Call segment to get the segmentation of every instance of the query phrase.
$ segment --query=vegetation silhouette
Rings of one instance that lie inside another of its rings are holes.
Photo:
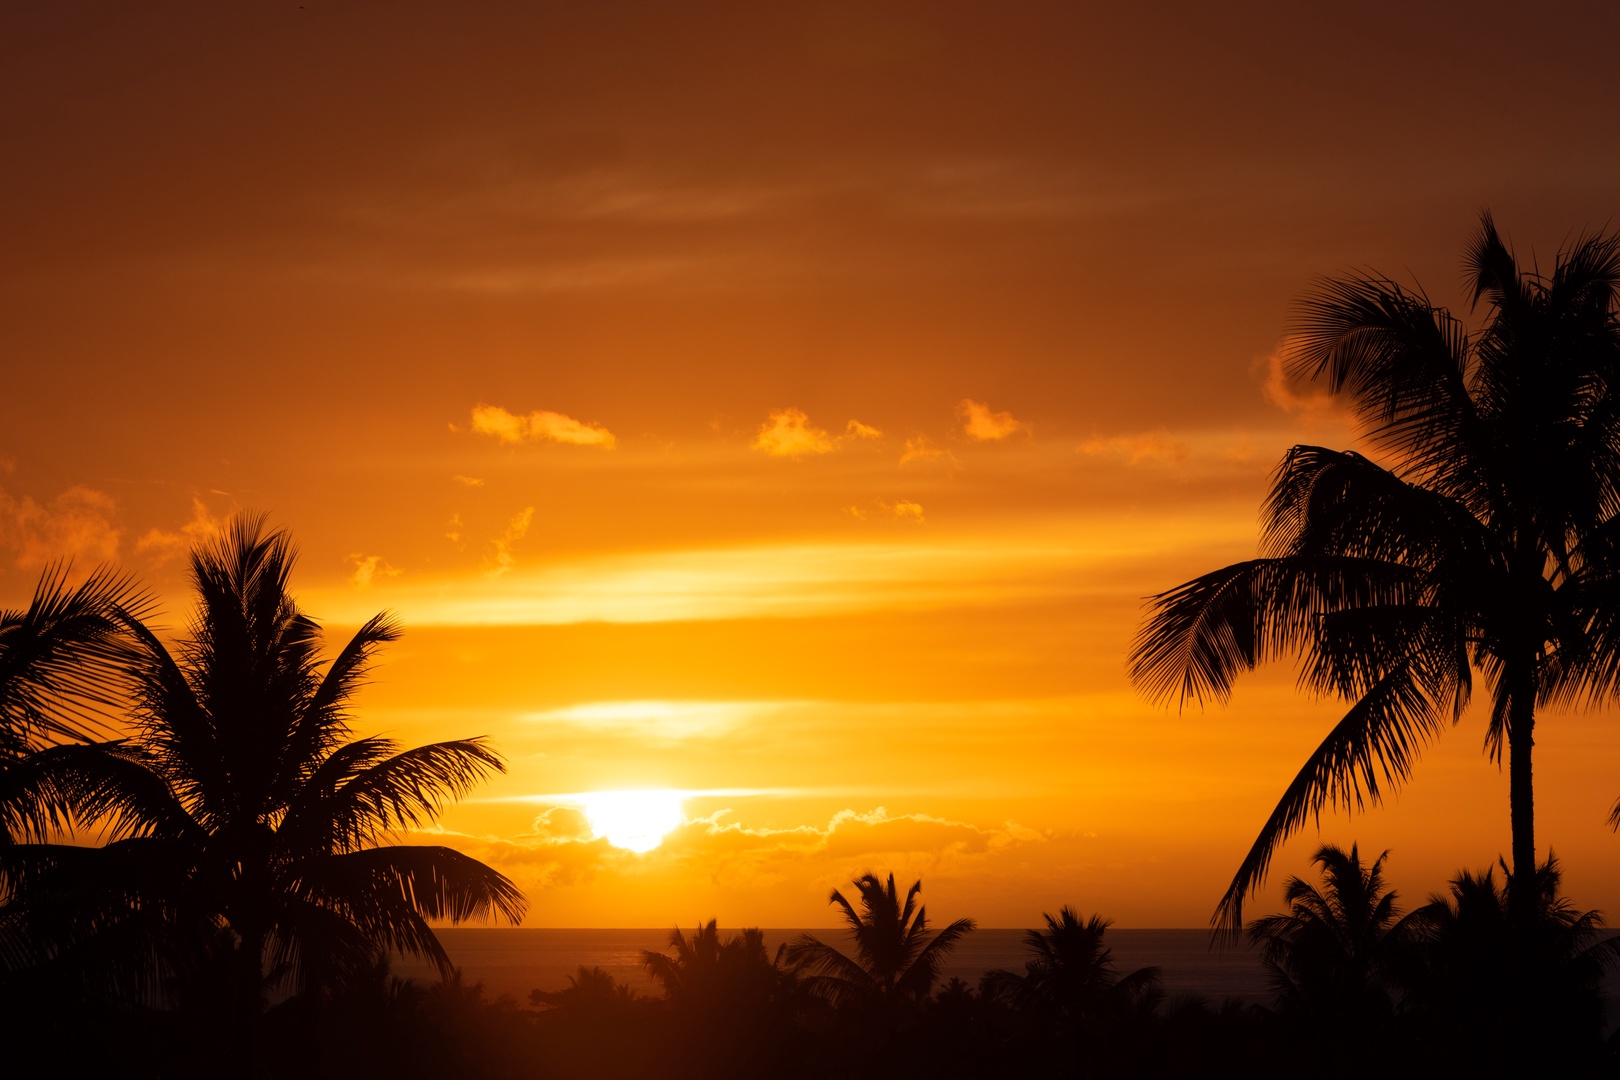
[[[839,906],[854,948],[853,957],[811,935],[804,934],[786,947],[785,958],[804,979],[807,991],[837,1006],[854,1006],[890,1014],[903,1003],[926,1000],[936,980],[942,960],[975,925],[974,920],[962,917],[937,932],[929,932],[925,907],[915,902],[923,883],[916,881],[901,900],[891,872],[885,883],[870,871],[853,881],[859,893],[859,910],[835,888],[828,901]]]
[[[1356,844],[1347,853],[1334,844],[1321,846],[1311,860],[1321,873],[1321,888],[1295,876],[1283,888],[1288,912],[1259,919],[1249,926],[1250,939],[1258,946],[1272,981],[1276,1009],[1326,1033],[1353,1027],[1369,1039],[1386,1037],[1394,1016],[1392,981],[1402,962],[1401,950],[1410,942],[1410,927],[1402,920],[1395,891],[1384,888],[1383,871],[1387,850],[1369,865],[1362,864]]]
[[[1058,916],[1044,913],[1045,929],[1026,932],[1025,947],[1032,955],[1021,975],[1001,968],[987,972],[981,981],[982,992],[1005,997],[1018,1008],[1033,1010],[1076,1029],[1104,1022],[1120,1023],[1139,1013],[1153,1011],[1161,998],[1159,968],[1148,966],[1121,976],[1116,970],[1111,951],[1104,943],[1104,934],[1112,922],[1095,914],[1084,920],[1070,906],[1063,906]]]
[[[1294,378],[1319,379],[1350,406],[1387,466],[1357,453],[1304,445],[1292,447],[1278,467],[1265,508],[1260,557],[1204,575],[1157,596],[1132,648],[1130,676],[1151,698],[1226,702],[1236,675],[1274,657],[1297,654],[1303,688],[1349,701],[1350,707],[1287,786],[1219,903],[1213,922],[1234,932],[1241,928],[1243,899],[1262,882],[1275,847],[1326,805],[1356,808],[1407,781],[1422,746],[1463,715],[1479,671],[1491,696],[1485,740],[1493,760],[1508,756],[1514,877],[1509,899],[1526,925],[1534,921],[1537,902],[1532,763],[1537,706],[1613,699],[1620,688],[1620,481],[1620,237],[1590,235],[1560,254],[1550,276],[1521,268],[1487,213],[1465,260],[1475,303],[1487,309],[1476,332],[1422,294],[1375,275],[1328,281],[1303,301],[1285,367]]]
[[[217,542],[194,550],[190,569],[199,604],[187,636],[171,649],[130,612],[119,618],[126,637],[119,661],[132,692],[132,738],[85,748],[75,766],[92,798],[81,800],[113,838],[101,848],[38,842],[0,848],[7,903],[0,918],[5,943],[24,942],[23,960],[56,959],[140,1001],[176,1003],[219,1031],[243,1071],[256,1054],[258,1024],[269,991],[303,992],[341,985],[372,970],[378,948],[425,957],[447,972],[451,964],[427,921],[499,916],[516,923],[525,905],[511,881],[450,847],[386,844],[387,833],[432,822],[442,806],[503,765],[479,738],[401,750],[387,738],[349,738],[348,707],[378,648],[399,635],[385,615],[372,618],[323,669],[318,625],[299,610],[286,589],[295,554],[285,532],[265,532],[263,517],[238,518]]]
[[[1620,960],[1620,938],[1600,937],[1603,921],[1596,911],[1581,912],[1561,892],[1561,871],[1551,855],[1534,875],[1535,916],[1527,928],[1512,909],[1513,876],[1503,862],[1504,880],[1499,885],[1492,868],[1480,873],[1462,872],[1450,882],[1447,895],[1437,895],[1407,918],[1413,929],[1403,981],[1406,990],[1403,1007],[1422,1045],[1434,1059],[1469,1060],[1486,1069],[1506,1063],[1516,1071],[1573,1070],[1591,1059],[1604,1030],[1601,977]]]

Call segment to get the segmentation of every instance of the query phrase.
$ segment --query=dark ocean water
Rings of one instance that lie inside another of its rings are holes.
[[[560,990],[580,966],[599,966],[620,981],[652,994],[659,990],[641,968],[641,950],[665,951],[670,929],[527,929],[450,928],[437,933],[467,982],[482,982],[490,997],[508,994],[525,1004],[530,990]],[[1201,996],[1216,1004],[1229,997],[1262,1002],[1270,995],[1258,956],[1243,943],[1216,949],[1207,930],[1109,929],[1106,938],[1120,974],[1145,966],[1159,966],[1166,994]],[[985,971],[1001,967],[1021,972],[1026,957],[1023,942],[1026,930],[981,928],[968,935],[949,956],[942,972],[942,982],[956,976],[974,985]],[[768,950],[807,931],[831,944],[844,945],[841,931],[766,929]],[[395,973],[433,982],[437,974],[427,965],[397,960]]]

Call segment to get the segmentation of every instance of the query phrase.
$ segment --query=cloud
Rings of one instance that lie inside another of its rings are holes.
[[[925,434],[906,439],[899,462],[902,466],[915,461],[928,461],[942,458],[947,456],[947,451],[938,448]]]
[[[910,519],[920,523],[925,521],[923,507],[918,503],[908,500],[900,500],[888,507],[893,516],[898,519]]]
[[[956,413],[964,420],[964,434],[976,441],[998,441],[1022,430],[1027,431],[1027,426],[1013,417],[1010,412],[992,412],[987,404],[964,398],[957,404]]]
[[[111,496],[86,486],[73,485],[46,504],[41,504],[30,496],[15,498],[0,489],[0,549],[19,567],[32,567],[59,560],[89,559],[97,562],[111,560],[117,556],[121,532],[114,523],[118,506]]]
[[[523,417],[498,406],[479,404],[471,411],[472,429],[478,433],[490,435],[507,444],[548,441],[584,446],[595,446],[612,450],[616,444],[616,437],[604,426],[582,422],[566,415],[548,410],[537,410]]]
[[[1081,444],[1080,451],[1088,455],[1121,459],[1132,466],[1147,462],[1181,463],[1190,456],[1190,448],[1187,442],[1173,437],[1165,430],[1107,437],[1093,436]]]
[[[389,564],[379,555],[364,556],[360,553],[352,553],[348,558],[355,566],[355,571],[349,578],[350,583],[360,588],[370,587],[378,578],[399,576],[403,572]]]
[[[894,867],[898,877],[907,873],[945,869],[968,874],[982,872],[987,860],[1025,845],[1048,841],[1047,835],[1010,821],[992,825],[973,824],[924,813],[892,813],[885,807],[839,810],[822,824],[751,825],[739,820],[733,807],[724,806],[705,815],[685,817],[656,848],[639,855],[615,848],[596,835],[585,814],[564,795],[533,818],[530,833],[504,838],[436,837],[436,843],[451,839],[460,850],[492,864],[515,878],[545,889],[594,881],[600,874],[632,868],[638,873],[681,866],[699,867],[711,883],[727,887],[756,887],[803,876],[809,859],[822,864],[828,882],[844,885],[855,875],[874,866]]]
[[[754,449],[772,456],[795,458],[828,453],[836,448],[836,441],[824,430],[812,426],[806,413],[795,407],[770,412],[768,421],[762,425],[752,445]]]
[[[452,478],[455,482],[467,487],[483,487],[485,483],[484,479],[459,474],[455,474]]]
[[[516,542],[525,538],[531,524],[535,508],[530,505],[513,517],[501,536],[494,538],[491,542],[495,550],[494,558],[487,564],[490,577],[498,577],[508,572],[517,562],[512,550]]]
[[[229,515],[215,516],[200,498],[193,496],[191,518],[173,531],[152,527],[136,543],[136,552],[150,555],[153,563],[161,563],[190,551],[223,535]]]
[[[855,419],[850,419],[847,424],[846,429],[848,437],[868,440],[882,438],[883,432],[879,429]]]

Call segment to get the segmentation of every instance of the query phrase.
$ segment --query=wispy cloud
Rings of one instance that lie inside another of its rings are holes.
[[[1184,440],[1171,436],[1167,430],[1106,437],[1093,436],[1081,444],[1080,451],[1088,455],[1118,459],[1132,465],[1148,462],[1178,463],[1187,460],[1191,452],[1189,444]]]
[[[502,534],[494,538],[491,542],[495,555],[485,566],[490,577],[499,577],[510,571],[517,562],[513,549],[517,542],[525,538],[532,522],[535,507],[529,505],[513,517]]]
[[[850,419],[847,424],[846,429],[848,437],[866,440],[877,439],[883,437],[883,432],[875,426],[866,424],[856,419]]]
[[[772,456],[794,458],[828,453],[836,448],[836,441],[824,430],[812,425],[806,413],[795,407],[770,412],[768,420],[761,426],[752,446],[755,450]]]
[[[931,461],[948,457],[948,452],[936,446],[930,438],[925,435],[919,435],[905,440],[899,463],[903,465],[920,461]]]
[[[964,398],[958,403],[956,411],[964,423],[963,432],[971,439],[978,441],[996,441],[1004,439],[1020,431],[1027,431],[1027,426],[1018,420],[1009,411],[992,412],[988,404]]]
[[[481,478],[457,474],[451,478],[456,482],[467,487],[481,487],[485,485],[485,481]]]
[[[83,485],[73,485],[43,505],[30,496],[14,497],[0,489],[0,550],[9,555],[17,567],[34,567],[51,561],[64,559],[111,560],[117,556],[121,532],[116,524],[117,504],[110,495]]]
[[[604,426],[583,422],[563,414],[547,410],[537,410],[525,415],[515,414],[499,406],[480,404],[472,409],[471,420],[474,432],[493,436],[505,444],[548,441],[574,445],[599,447],[603,449],[614,449],[616,437]]]
[[[367,556],[357,552],[350,555],[349,560],[356,568],[349,578],[350,583],[358,588],[370,587],[376,580],[399,576],[403,571],[386,562],[381,556],[373,555]]]

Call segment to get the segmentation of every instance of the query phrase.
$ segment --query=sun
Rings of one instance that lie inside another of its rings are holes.
[[[665,836],[684,821],[682,792],[672,790],[622,790],[587,793],[579,797],[595,838],[605,838],[613,846],[639,853],[658,847]]]

